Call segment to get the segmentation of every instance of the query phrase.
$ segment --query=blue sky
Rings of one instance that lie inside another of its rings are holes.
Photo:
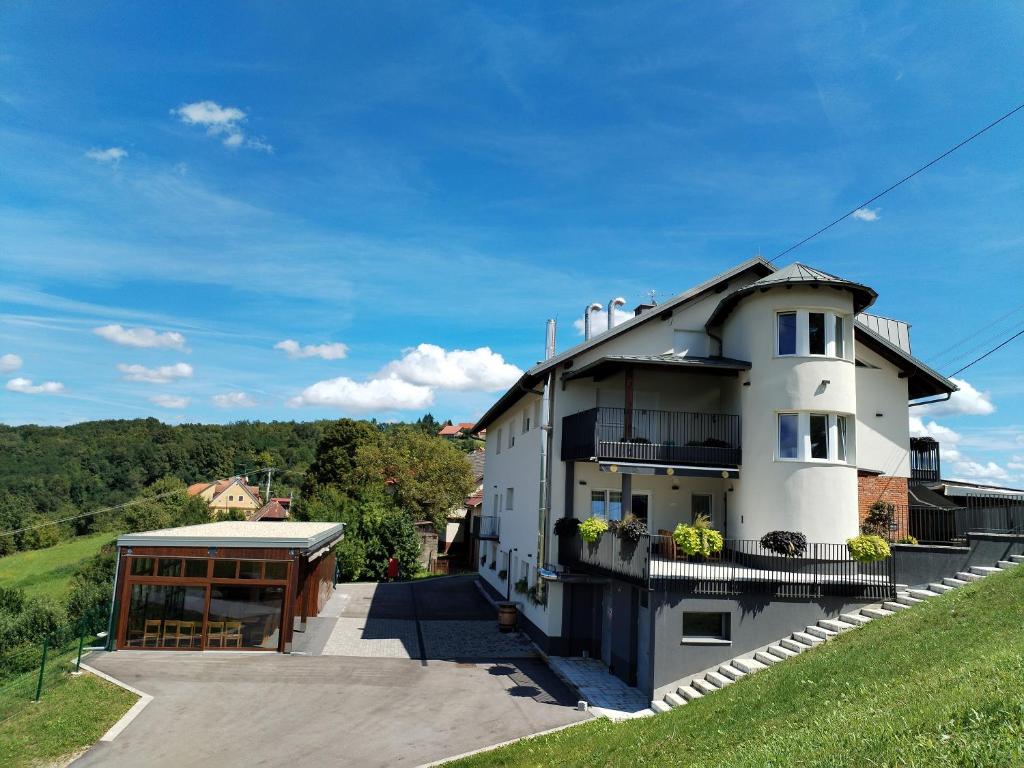
[[[512,16],[505,4],[132,4],[5,3],[0,22],[0,372],[0,420],[49,424],[152,415],[170,422],[367,415],[403,419],[429,410],[439,417],[468,421],[481,413],[510,378],[541,356],[544,318],[558,317],[560,349],[579,338],[572,324],[587,302],[622,294],[633,304],[653,288],[662,299],[758,252],[772,256],[1024,100],[1024,13],[1018,3],[832,4],[520,3]],[[874,220],[849,219],[791,257],[873,286],[881,295],[874,311],[912,322],[915,353],[949,373],[960,355],[1024,323],[1024,174],[1024,113],[873,205]],[[939,412],[915,414],[947,445],[947,470],[980,481],[1024,483],[1024,348],[1020,340],[967,372],[974,393]],[[942,359],[938,353],[1007,313],[1012,313]]]

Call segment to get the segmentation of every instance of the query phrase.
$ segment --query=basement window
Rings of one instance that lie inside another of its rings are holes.
[[[731,642],[730,633],[731,615],[726,612],[683,612],[682,631],[682,644],[727,644]]]

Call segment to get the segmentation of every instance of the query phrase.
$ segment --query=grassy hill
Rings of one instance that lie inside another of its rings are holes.
[[[754,768],[809,766],[1024,766],[1024,565],[837,637],[828,643],[667,714],[618,724],[597,721],[459,761],[456,766],[747,766]]]
[[[66,595],[69,582],[78,565],[95,554],[105,544],[114,540],[117,536],[112,533],[100,533],[76,538],[59,543],[49,548],[20,552],[0,558],[0,587],[24,589],[28,596],[45,598],[63,602]]]

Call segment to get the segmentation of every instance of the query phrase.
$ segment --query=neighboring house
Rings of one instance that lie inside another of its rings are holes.
[[[250,515],[264,506],[258,487],[247,483],[245,478],[238,476],[230,478],[207,483],[196,483],[188,487],[188,495],[197,496],[205,500],[213,512],[224,512],[232,510],[240,510]]]
[[[821,617],[895,595],[891,560],[866,566],[852,561],[844,542],[856,534],[873,501],[893,500],[905,516],[910,475],[908,402],[923,398],[949,396],[957,387],[911,355],[908,324],[863,314],[877,299],[874,289],[797,263],[779,270],[756,257],[658,305],[640,305],[631,319],[556,355],[551,320],[545,360],[526,372],[476,424],[477,432],[488,429],[483,518],[494,518],[494,534],[481,548],[498,570],[481,569],[482,577],[498,595],[512,594],[520,601],[521,624],[547,653],[599,657],[618,676],[655,697],[672,689],[673,682],[771,641]],[[631,513],[645,521],[650,534],[635,544],[610,532],[590,546],[575,536],[554,536],[553,523],[560,518],[619,520]],[[722,553],[706,558],[684,556],[671,535],[677,525],[690,523],[704,515],[726,540]],[[764,549],[759,539],[777,529],[802,533],[810,544],[804,556],[784,558]]]
[[[438,551],[449,555],[460,556],[469,566],[473,566],[473,558],[480,556],[477,552],[475,532],[477,528],[483,496],[483,484],[484,466],[486,453],[483,448],[466,455],[466,459],[470,466],[474,480],[474,490],[464,501],[462,505],[454,509],[449,513],[445,531],[438,533]]]
[[[249,517],[247,519],[255,521],[279,521],[288,519],[289,513],[287,506],[281,502],[287,502],[291,500],[287,499],[276,499],[271,500]]]
[[[473,433],[474,423],[465,423],[449,424],[442,427],[437,436],[448,438],[468,437]]]

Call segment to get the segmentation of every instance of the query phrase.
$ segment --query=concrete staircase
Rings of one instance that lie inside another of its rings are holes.
[[[833,619],[824,619],[756,652],[745,654],[725,663],[667,694],[661,700],[651,701],[651,709],[657,712],[665,712],[712,693],[731,684],[744,677],[784,661],[848,631],[914,606],[922,602],[996,573],[1024,564],[1024,555],[1012,555],[1009,560],[1000,560],[995,567],[975,566],[939,582],[929,584],[927,588],[909,589],[898,592],[895,599],[864,608],[857,612],[842,614]]]

